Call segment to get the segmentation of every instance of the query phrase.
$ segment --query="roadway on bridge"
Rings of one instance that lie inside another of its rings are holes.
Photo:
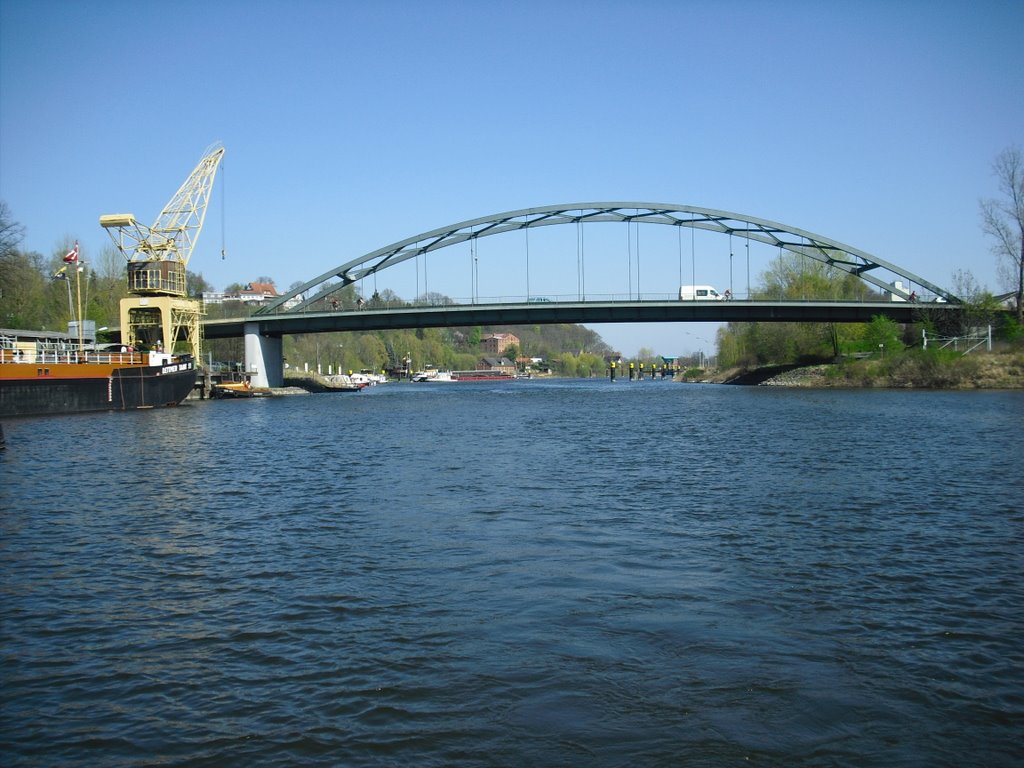
[[[255,325],[260,335],[273,336],[308,333],[424,328],[571,323],[700,322],[868,322],[881,315],[900,323],[916,322],[932,313],[960,311],[956,305],[941,303],[915,304],[905,302],[743,301],[709,302],[675,301],[564,302],[433,306],[349,311],[283,313],[203,321],[204,337],[210,339],[241,337]]]

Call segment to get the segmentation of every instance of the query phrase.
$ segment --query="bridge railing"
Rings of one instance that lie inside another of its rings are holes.
[[[680,300],[677,293],[647,292],[635,293],[593,294],[556,294],[477,296],[473,297],[444,297],[440,299],[417,299],[411,300],[378,298],[369,300],[358,308],[364,310],[387,310],[455,306],[526,304],[539,307],[549,303],[575,303],[579,302],[614,303],[682,301],[690,302],[694,300]],[[853,298],[823,298],[819,296],[772,296],[761,293],[754,295],[737,291],[726,301],[762,301],[792,303],[824,302],[851,303],[906,302],[897,296],[892,298],[877,294]],[[917,304],[942,303],[945,299],[934,294],[922,294],[917,297]],[[357,308],[334,308],[329,305],[325,308],[309,306],[301,310],[307,312],[338,311],[352,311]]]

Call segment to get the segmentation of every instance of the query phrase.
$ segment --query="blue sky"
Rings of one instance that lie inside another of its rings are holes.
[[[978,199],[996,194],[991,160],[1009,144],[1024,145],[1024,4],[1009,2],[517,2],[155,2],[0,0],[0,196],[26,230],[25,247],[48,255],[75,238],[93,256],[110,243],[97,221],[101,213],[128,212],[151,222],[213,141],[227,147],[223,176],[190,268],[218,287],[267,275],[282,289],[378,247],[444,225],[508,210],[581,201],[665,202],[728,210],[784,223],[852,245],[946,287],[959,267],[995,291],[996,265],[979,226]],[[628,355],[645,345],[665,355],[712,349],[714,326],[626,325],[597,327],[605,340]],[[480,296],[521,293],[520,245],[481,252]],[[531,243],[531,287],[561,295],[577,289],[555,281],[557,258],[576,258],[575,233],[552,236],[549,255],[540,237]],[[466,254],[439,255],[430,265],[430,289],[463,298],[471,293]],[[679,260],[671,245],[644,233],[646,291],[672,291],[679,277],[653,265]],[[626,291],[626,258],[587,233],[587,281],[615,273]],[[706,255],[697,282],[728,284],[728,246],[719,241]],[[412,299],[416,278],[383,272],[376,285]],[[541,275],[543,260],[552,259],[549,282]],[[622,247],[626,233],[605,236]]]

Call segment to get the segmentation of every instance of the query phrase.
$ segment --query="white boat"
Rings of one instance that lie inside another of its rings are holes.
[[[379,384],[387,383],[387,377],[383,375],[373,373],[365,370],[358,373],[348,374],[352,383],[360,384],[366,386],[375,386]]]
[[[335,375],[323,376],[324,380],[328,383],[330,390],[339,391],[359,391],[367,387],[369,384],[354,381],[349,375],[343,374],[333,374]]]
[[[434,369],[425,370],[417,372],[412,378],[412,382],[450,382],[455,381],[450,371],[441,371]]]

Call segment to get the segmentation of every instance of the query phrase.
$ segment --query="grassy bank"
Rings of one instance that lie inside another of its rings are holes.
[[[1024,351],[962,355],[950,352],[914,350],[881,359],[854,360],[835,363],[804,366],[781,372],[766,379],[763,384],[781,386],[951,389],[1024,389]],[[706,380],[724,383],[737,378],[743,371],[720,371]]]

